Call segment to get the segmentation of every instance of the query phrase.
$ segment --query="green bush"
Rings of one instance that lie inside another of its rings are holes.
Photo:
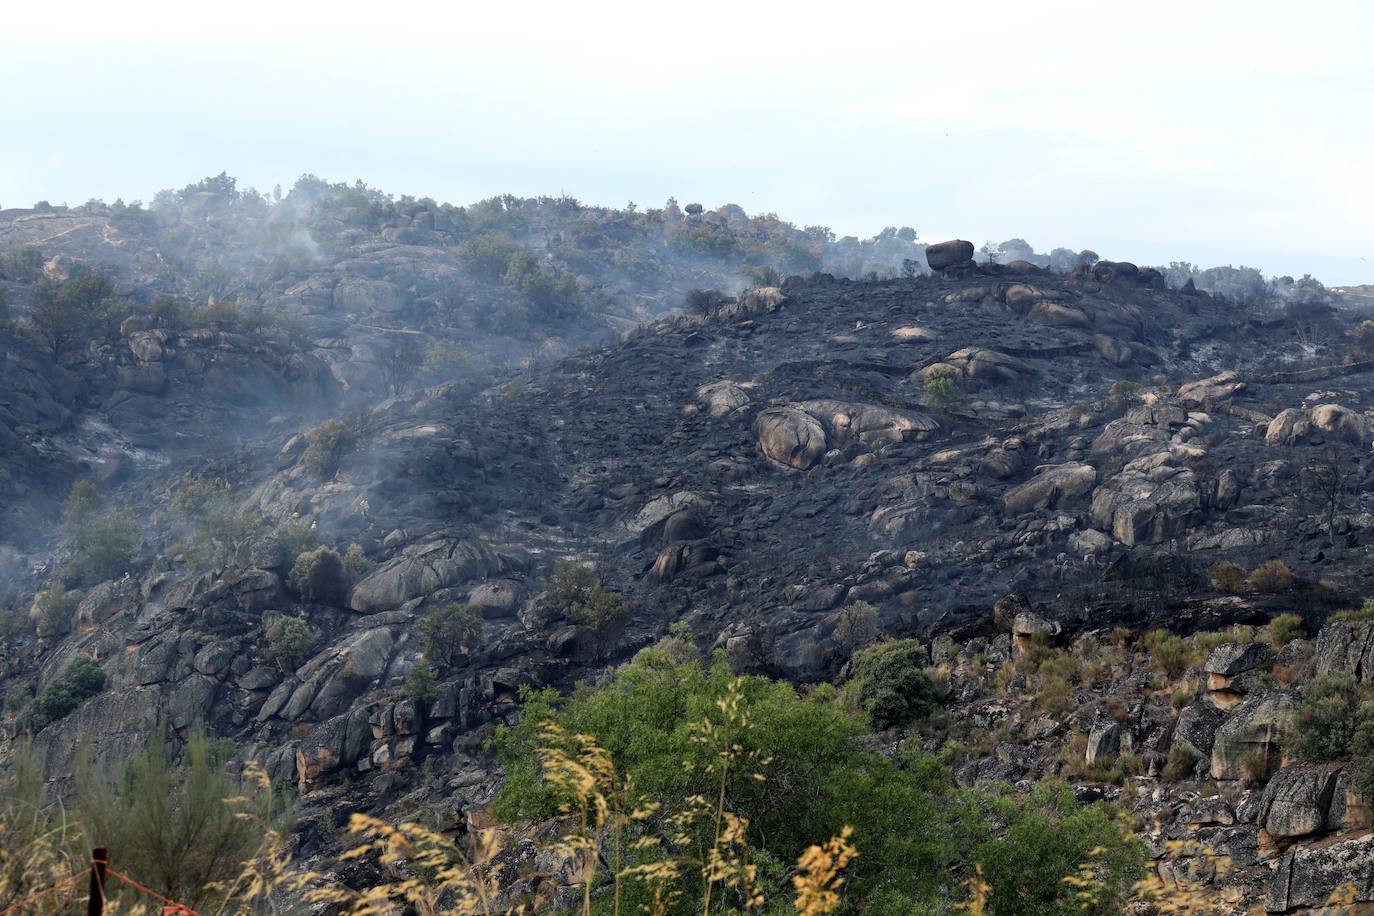
[[[69,573],[80,583],[89,585],[113,578],[127,571],[135,559],[140,539],[139,526],[132,510],[126,509],[103,514],[89,513],[63,522],[72,541],[76,553],[69,566]]]
[[[1051,780],[1037,783],[1027,799],[1019,799],[1010,790],[988,803],[994,823],[1005,824],[1005,832],[981,844],[972,855],[991,887],[987,911],[1002,916],[1058,916],[1067,912],[1117,914],[1142,871],[1143,845],[1102,805],[1080,806],[1075,803],[1073,787]],[[1090,861],[1105,893],[1088,907],[1081,907],[1063,878]]]
[[[342,559],[336,550],[326,547],[320,547],[302,553],[296,558],[288,578],[289,584],[305,602],[335,606],[341,606],[346,602],[347,588]]]
[[[273,619],[266,625],[265,633],[269,655],[283,672],[288,672],[296,668],[314,654],[321,641],[319,633],[302,618],[282,615]]]
[[[320,546],[317,529],[313,523],[297,520],[282,524],[275,530],[275,536],[287,566],[293,566],[299,556]]]
[[[519,245],[502,233],[490,231],[461,243],[457,251],[458,256],[472,274],[478,278],[490,282],[496,282],[505,275],[514,256],[522,251]]]
[[[1152,666],[1167,677],[1173,679],[1183,674],[1196,660],[1192,648],[1186,639],[1163,630],[1154,630],[1142,637],[1142,644],[1150,655]]]
[[[1279,615],[1270,620],[1266,627],[1266,636],[1271,645],[1276,649],[1280,649],[1289,643],[1302,637],[1305,631],[1302,618],[1296,614],[1289,613]]]
[[[1374,599],[1365,599],[1361,608],[1340,611],[1332,615],[1330,619],[1334,621],[1351,622],[1369,622],[1374,621]]]
[[[343,572],[347,588],[351,588],[375,570],[377,564],[367,557],[361,545],[354,543],[349,545],[343,557]]]
[[[483,628],[483,619],[480,610],[470,605],[448,603],[432,609],[418,625],[418,629],[425,642],[424,651],[425,657],[436,665],[450,665],[457,654],[465,653],[480,642]]]
[[[44,256],[39,248],[32,246],[19,246],[10,249],[6,254],[4,262],[5,273],[14,278],[26,282],[31,282],[35,280],[41,275],[44,264]]]
[[[25,725],[31,732],[37,732],[48,725],[69,715],[85,700],[100,693],[104,688],[106,681],[105,673],[92,658],[80,656],[71,661],[61,674],[37,696],[25,717]]]
[[[143,749],[117,773],[99,772],[87,758],[79,761],[77,787],[86,834],[118,852],[117,866],[157,892],[199,910],[217,906],[234,913],[253,909],[246,899],[238,906],[233,902],[250,892],[240,878],[245,862],[258,857],[273,840],[272,834],[289,831],[286,800],[279,791],[228,765],[236,748],[227,742],[211,741],[200,731],[192,732],[182,750],[180,768],[170,765],[163,725],[158,725]],[[111,893],[122,912],[147,901],[112,883]]]
[[[322,423],[305,434],[306,440],[306,447],[302,454],[301,463],[316,477],[324,478],[333,474],[341,457],[352,444],[352,436],[346,424],[339,419],[332,419]]]
[[[1350,754],[1360,708],[1364,692],[1354,675],[1344,672],[1332,672],[1316,678],[1304,689],[1297,717],[1294,747],[1299,757],[1308,763],[1320,763],[1347,758]]]
[[[962,393],[956,372],[950,367],[941,366],[935,368],[926,374],[923,381],[923,400],[926,405],[939,409],[947,409],[958,405],[962,399]]]
[[[37,635],[42,638],[58,637],[70,632],[73,618],[81,596],[80,592],[68,591],[57,583],[35,595],[34,604]]]
[[[882,730],[925,720],[936,709],[941,698],[937,685],[923,672],[927,660],[924,648],[913,640],[892,640],[855,652],[851,662],[851,675],[846,691],[876,729]]]
[[[1138,842],[1126,839],[1104,808],[1076,806],[1071,791],[1061,786],[1023,798],[1010,791],[993,795],[953,788],[946,770],[932,757],[906,752],[893,759],[861,750],[855,740],[866,727],[826,686],[803,696],[792,685],[759,677],[734,678],[721,656],[708,665],[696,660],[675,661],[664,651],[650,648],[598,689],[584,687],[564,700],[550,690],[526,691],[523,717],[517,727],[499,729],[493,744],[508,769],[494,812],[508,822],[553,816],[559,808],[537,761],[541,722],[554,721],[568,733],[593,736],[643,797],[666,805],[644,828],[650,835],[666,829],[674,805],[693,796],[727,797],[732,812],[748,819],[751,861],[759,862],[761,874],[786,882],[787,864],[818,837],[832,836],[852,824],[860,854],[851,865],[845,889],[847,912],[893,914],[944,912],[950,900],[964,899],[963,879],[971,862],[983,864],[1002,900],[1015,897],[1023,883],[1021,873],[1005,865],[1018,855],[1025,873],[1054,876],[1031,894],[1034,901],[1050,900],[1062,909],[1018,909],[1018,913],[1066,912],[1073,892],[1061,881],[1091,849],[1099,847],[1113,889],[1133,875],[1141,857]],[[728,772],[723,783],[706,770],[723,736],[757,764]],[[1116,913],[1114,898],[1089,913]],[[1058,831],[1065,838],[1059,845],[1041,841]],[[1015,838],[1009,843],[995,839],[1005,833]]]
[[[590,567],[569,561],[559,561],[545,586],[544,599],[550,606],[562,609],[576,622],[597,633],[603,632],[622,621],[629,614],[629,606],[619,594],[606,590]]]

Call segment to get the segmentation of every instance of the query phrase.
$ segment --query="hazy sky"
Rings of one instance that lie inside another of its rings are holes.
[[[496,194],[567,193],[598,204],[726,203],[867,237],[886,225],[913,225],[923,238],[1026,239],[1041,251],[1061,244],[1148,264],[1173,260],[1254,265],[1274,274],[1310,272],[1329,283],[1374,282],[1374,4],[1356,2],[942,3],[599,3],[242,2],[19,3],[6,10],[0,38],[0,206],[140,198],[224,170],[265,191],[307,172],[461,204]]]

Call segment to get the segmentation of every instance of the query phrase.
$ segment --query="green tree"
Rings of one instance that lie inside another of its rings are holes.
[[[909,724],[925,719],[936,709],[940,699],[939,689],[923,670],[927,662],[925,649],[914,640],[891,640],[856,652],[853,657],[851,678],[846,690],[856,704],[868,717],[874,727],[880,730]]]

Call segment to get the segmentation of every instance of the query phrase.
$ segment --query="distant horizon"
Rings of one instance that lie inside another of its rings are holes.
[[[0,103],[0,205],[143,198],[224,170],[263,191],[306,172],[434,199],[469,202],[501,193],[572,194],[600,205],[725,202],[864,238],[889,225],[912,225],[923,238],[1024,239],[1040,250],[1063,246],[1142,263],[1245,264],[1272,276],[1311,274],[1331,286],[1374,282],[1374,184],[1369,177],[1374,124],[1360,116],[1374,81],[1374,7],[1354,0],[1313,0],[1302,12],[1229,0],[1203,5],[1161,0],[1145,18],[1134,10],[1062,0],[1033,5],[992,2],[971,16],[961,8],[888,3],[819,18],[791,5],[704,0],[689,12],[608,0],[577,8],[537,2],[518,7],[459,9],[421,1],[389,5],[245,0],[229,15],[161,0],[135,0],[117,7],[75,0],[57,30],[39,5],[17,6],[0,37],[0,81],[12,89]]]

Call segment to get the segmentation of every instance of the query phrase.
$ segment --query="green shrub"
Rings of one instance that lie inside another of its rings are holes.
[[[307,602],[335,606],[344,605],[347,595],[347,589],[342,559],[336,550],[326,547],[320,547],[300,554],[293,565],[288,578],[289,585]]]
[[[1280,649],[1293,641],[1303,637],[1305,631],[1302,618],[1298,614],[1288,613],[1277,616],[1270,620],[1266,627],[1266,636],[1271,645],[1276,649]]]
[[[523,250],[503,233],[493,232],[483,234],[462,243],[457,250],[458,257],[475,277],[490,282],[496,282],[504,276],[513,257]]]
[[[80,592],[65,590],[60,584],[54,584],[39,593],[34,597],[35,620],[37,635],[42,638],[58,637],[70,632],[73,618],[81,596]]]
[[[545,586],[543,597],[549,605],[566,611],[573,620],[595,632],[601,633],[622,621],[629,614],[629,606],[619,594],[606,590],[590,567],[569,561],[559,561]]]
[[[1296,721],[1294,748],[1299,757],[1308,763],[1320,763],[1347,758],[1350,754],[1357,722],[1356,718],[1365,692],[1354,675],[1344,672],[1332,672],[1316,678],[1304,690]]]
[[[1292,587],[1296,580],[1295,576],[1287,565],[1282,560],[1272,559],[1261,564],[1250,573],[1249,580],[1252,587],[1261,592],[1270,594],[1282,592]]]
[[[266,625],[265,633],[269,655],[282,672],[289,672],[310,658],[315,652],[321,641],[319,633],[302,618],[283,615],[273,619]]]
[[[1208,570],[1208,575],[1213,587],[1220,591],[1230,594],[1238,594],[1244,591],[1247,583],[1247,575],[1245,569],[1236,563],[1228,561],[1221,561],[1211,566]]]
[[[428,657],[421,657],[411,668],[407,675],[405,686],[405,692],[410,696],[424,703],[434,702],[438,695],[438,690],[435,683],[438,676],[437,670]]]
[[[306,433],[306,447],[302,454],[301,460],[304,466],[316,477],[324,478],[333,474],[341,457],[352,444],[352,436],[346,424],[339,419],[330,419]]]
[[[442,666],[450,664],[457,655],[465,653],[480,642],[483,628],[483,619],[480,610],[470,605],[448,603],[432,609],[418,625],[418,629],[425,642],[424,649],[425,657],[436,665]]]
[[[1365,599],[1361,608],[1339,611],[1332,615],[1330,619],[1334,621],[1353,622],[1367,622],[1374,621],[1374,599]]]
[[[428,377],[440,379],[449,379],[468,369],[472,362],[472,355],[456,342],[444,340],[433,340],[425,346],[421,360],[421,369]]]
[[[19,246],[10,249],[6,254],[4,262],[5,273],[14,278],[26,282],[31,282],[35,280],[42,274],[44,263],[44,256],[39,248],[32,246]]]
[[[962,393],[957,374],[951,367],[940,366],[933,369],[925,375],[923,382],[923,400],[926,405],[939,409],[947,409],[958,405],[962,400]]]
[[[82,584],[92,584],[113,578],[127,571],[135,559],[140,539],[139,529],[133,510],[126,509],[107,513],[88,516],[68,528],[76,552],[68,571]]]
[[[1225,630],[1197,633],[1192,638],[1194,644],[1202,655],[1206,655],[1218,646],[1225,644],[1240,644],[1254,642],[1259,636],[1254,627],[1243,625],[1233,625]]]
[[[314,524],[297,520],[282,524],[275,530],[275,536],[287,566],[293,566],[299,556],[308,551],[318,548],[320,544],[317,530]]]
[[[367,557],[361,545],[354,543],[349,545],[343,557],[343,572],[347,588],[351,588],[375,570],[377,564]]]
[[[37,732],[48,725],[69,715],[85,700],[100,693],[104,688],[106,681],[105,673],[92,658],[80,656],[71,661],[61,674],[37,696],[25,718],[25,725],[31,732]]]
[[[1163,630],[1154,630],[1142,637],[1142,643],[1150,655],[1152,666],[1167,677],[1171,679],[1177,678],[1196,661],[1192,648],[1186,639]]]
[[[209,740],[202,732],[193,731],[182,750],[182,767],[170,765],[163,725],[157,726],[143,750],[126,763],[121,772],[99,772],[87,758],[79,761],[77,787],[86,833],[118,852],[117,866],[157,892],[199,910],[217,906],[230,913],[253,909],[245,882],[239,880],[246,861],[254,860],[272,844],[274,834],[290,832],[285,797],[251,774],[230,770],[233,744]],[[111,882],[111,893],[121,912],[147,901]]]
[[[500,728],[492,744],[508,769],[493,811],[508,823],[556,815],[559,801],[543,777],[537,756],[542,722],[554,721],[569,735],[589,735],[608,751],[615,767],[643,798],[665,804],[644,826],[645,836],[664,832],[681,799],[726,796],[731,811],[747,820],[751,861],[759,863],[761,876],[786,881],[787,864],[818,837],[835,835],[852,824],[860,854],[850,866],[844,890],[847,912],[889,914],[944,912],[951,900],[964,899],[963,881],[971,861],[983,865],[1002,901],[1021,894],[1025,875],[1055,876],[1037,884],[1030,898],[1039,909],[1007,909],[1019,913],[1068,912],[1074,891],[1060,880],[1098,846],[1112,893],[1139,869],[1139,842],[1126,838],[1106,808],[1078,805],[1065,785],[1045,786],[1027,796],[953,789],[948,773],[932,756],[905,752],[892,759],[862,750],[855,740],[865,728],[827,686],[802,696],[792,685],[759,677],[734,678],[725,659],[674,661],[666,652],[650,648],[600,688],[580,688],[572,697],[560,698],[551,690],[526,692],[522,720],[512,729]],[[725,739],[756,764],[727,771],[723,781],[708,769]],[[1118,913],[1115,896],[1092,913]],[[623,912],[639,901],[626,901]]]
[[[851,662],[851,677],[846,689],[855,703],[868,717],[874,728],[881,730],[925,720],[936,708],[941,698],[937,686],[924,672],[927,657],[924,648],[913,640],[892,640],[855,652]]]
[[[1058,916],[1067,912],[1116,914],[1124,911],[1123,903],[1142,871],[1143,846],[1102,805],[1078,806],[1074,801],[1074,788],[1054,780],[1037,783],[1027,799],[1018,799],[1011,791],[989,803],[995,820],[1006,825],[1004,834],[986,841],[974,850],[973,861],[982,867],[984,879],[991,885],[987,911],[1002,916]],[[1074,889],[1062,880],[1088,860],[1101,881],[1102,896],[1087,907],[1080,907],[1074,897]]]

